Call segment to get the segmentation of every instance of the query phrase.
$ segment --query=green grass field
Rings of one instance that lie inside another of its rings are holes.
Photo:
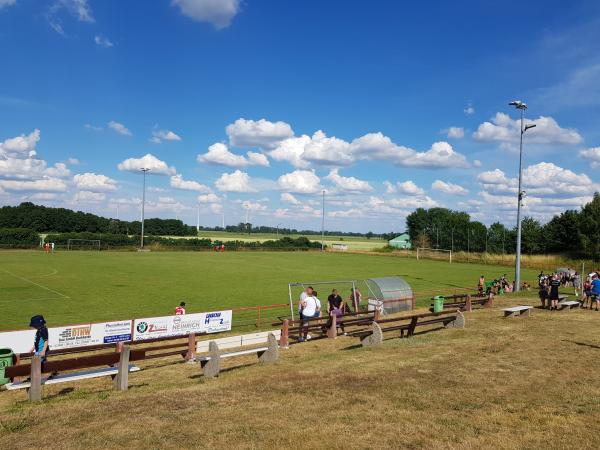
[[[38,251],[7,251],[0,254],[0,307],[2,311],[1,330],[26,328],[30,316],[43,313],[51,326],[172,314],[174,308],[182,299],[188,303],[188,312],[195,312],[288,302],[287,282],[294,281],[363,280],[370,277],[401,275],[410,283],[423,306],[433,292],[446,293],[462,287],[475,287],[478,276],[497,277],[512,270],[508,267],[452,263],[396,257],[314,252],[159,252],[149,253],[127,252],[58,252],[50,256]],[[325,300],[331,287],[321,287],[320,297]],[[523,277],[533,279],[536,273],[525,269]],[[350,284],[337,286],[346,294]]]

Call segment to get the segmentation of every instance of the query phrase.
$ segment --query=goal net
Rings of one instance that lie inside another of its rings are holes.
[[[422,259],[431,259],[442,260],[452,262],[452,250],[446,249],[419,248],[417,248],[417,260]]]
[[[100,251],[101,240],[74,239],[68,239],[67,244],[67,250],[95,250]]]

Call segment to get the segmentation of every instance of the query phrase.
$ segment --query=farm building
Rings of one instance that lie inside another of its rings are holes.
[[[397,236],[393,239],[388,242],[389,246],[392,247],[402,249],[411,249],[412,247],[412,243],[411,245],[409,234],[405,232]]]

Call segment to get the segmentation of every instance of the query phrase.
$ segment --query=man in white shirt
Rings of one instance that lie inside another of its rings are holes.
[[[310,286],[303,290],[300,295],[298,307],[298,312],[301,313],[303,303],[308,297],[313,295],[313,288]]]
[[[311,295],[306,297],[300,304],[300,314],[302,323],[303,333],[303,338],[301,335],[298,342],[302,342],[306,340],[311,338],[308,334],[308,328],[310,321],[315,318],[319,318],[321,314],[321,305],[320,301],[316,296],[316,292],[312,291],[311,287]]]

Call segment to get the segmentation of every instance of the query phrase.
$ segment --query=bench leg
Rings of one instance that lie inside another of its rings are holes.
[[[278,360],[278,353],[279,347],[276,339],[273,333],[269,333],[267,342],[268,344],[268,350],[259,355],[259,362],[264,363],[270,363],[274,362]]]
[[[333,314],[330,318],[330,326],[327,330],[327,337],[335,339],[337,336],[337,318],[335,314]]]
[[[525,316],[528,317],[532,316],[531,315],[531,309],[527,309],[525,312]]]
[[[218,376],[220,371],[220,353],[217,345],[213,340],[209,344],[209,352],[210,360],[205,363],[204,368],[204,377],[209,378],[213,378]]]
[[[120,354],[120,359],[118,365],[118,372],[114,380],[114,386],[115,390],[122,391],[128,391],[129,362],[130,352],[130,346],[123,346],[122,350]]]
[[[382,344],[383,340],[383,334],[380,327],[374,320],[371,325],[372,333],[368,336],[364,337],[361,341],[362,347],[372,347],[377,346]]]
[[[286,318],[283,322],[283,326],[282,326],[280,338],[279,345],[281,348],[285,348],[287,349],[289,345],[289,322]]]
[[[38,354],[31,357],[31,367],[30,380],[31,386],[28,393],[29,399],[31,402],[40,401],[42,397],[41,358]]]

